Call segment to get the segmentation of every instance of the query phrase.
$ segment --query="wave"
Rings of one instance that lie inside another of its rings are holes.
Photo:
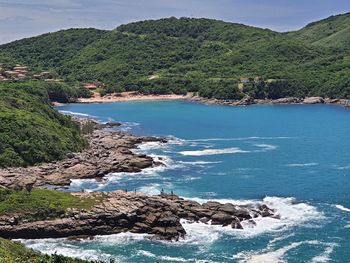
[[[156,255],[148,251],[143,250],[139,250],[136,254],[139,256],[145,257],[154,258],[155,260],[163,262],[163,261],[178,262],[182,262],[201,263],[214,263],[214,261],[208,260],[189,259],[186,259],[182,257],[174,257],[168,256]]]
[[[189,156],[196,156],[215,155],[229,154],[242,153],[247,153],[250,151],[240,150],[242,149],[235,147],[231,147],[233,148],[217,149],[210,149],[200,150],[188,151],[184,151],[178,152],[182,155]]]
[[[287,262],[284,258],[287,253],[291,250],[296,249],[303,245],[308,245],[315,246],[317,249],[321,246],[326,246],[325,251],[321,254],[312,258],[310,262],[315,263],[328,262],[330,259],[330,255],[333,251],[334,247],[338,245],[334,243],[326,243],[320,242],[316,240],[306,240],[308,241],[293,242],[280,248],[275,249],[269,245],[264,249],[259,252],[254,251],[240,252],[233,256],[233,259],[239,260],[239,262],[246,263],[258,263],[262,262],[266,263]]]
[[[319,163],[312,162],[310,163],[298,163],[288,164],[285,166],[292,167],[304,167],[313,166],[317,166],[318,164]]]
[[[221,161],[192,161],[194,162],[187,161],[189,162],[185,161],[179,161],[176,163],[187,165],[187,164],[190,165],[199,165],[214,164],[218,164],[223,162]]]
[[[129,173],[131,172],[124,172],[112,173],[105,176],[102,180],[90,179],[72,179],[69,187],[69,191],[79,191],[84,190],[88,192],[100,191],[109,185],[124,182],[138,180],[145,180],[152,179],[160,177],[160,173],[167,170],[178,169],[183,167],[183,165],[176,163],[170,158],[166,156],[154,155],[150,154],[151,157],[157,162],[161,163],[162,165],[146,168],[139,172]]]
[[[336,169],[341,170],[349,170],[350,169],[350,165],[346,165],[348,166],[335,166]]]
[[[338,244],[329,244],[328,247],[325,248],[324,252],[319,255],[312,258],[310,262],[313,263],[323,263],[327,262],[331,260],[330,256],[332,253],[334,249],[337,245]]]
[[[278,146],[269,144],[254,144],[254,146],[261,148],[263,149],[259,151],[267,151],[274,150],[278,148]]]
[[[190,242],[198,243],[202,242],[209,243],[213,242],[223,235],[233,235],[239,238],[250,238],[269,232],[280,232],[298,225],[311,221],[321,220],[326,217],[314,207],[305,203],[297,203],[294,198],[266,197],[262,201],[250,200],[211,199],[211,201],[216,201],[222,203],[230,203],[236,205],[244,205],[255,206],[261,204],[265,204],[270,208],[275,209],[276,213],[281,218],[261,217],[255,218],[256,225],[252,225],[249,221],[242,221],[243,230],[233,229],[229,226],[226,227],[210,225],[211,224],[195,223],[191,224],[183,219],[182,224],[188,234],[186,242],[192,243]],[[184,198],[203,203],[209,201],[209,200],[196,198]]]
[[[296,242],[289,245],[283,247],[274,251],[272,251],[260,254],[254,254],[254,252],[241,252],[233,256],[234,259],[238,259],[240,261],[238,262],[251,263],[263,263],[261,262],[267,263],[271,263],[286,262],[282,259],[287,252],[300,246],[303,242]]]
[[[98,252],[94,249],[90,249],[82,248],[74,244],[74,242],[70,242],[66,239],[47,239],[27,240],[21,239],[16,241],[18,241],[25,245],[25,246],[34,250],[39,251],[44,254],[51,255],[55,254],[62,255],[69,257],[82,259],[87,260],[95,261],[100,260],[107,262],[110,258],[114,257],[110,254]],[[122,258],[118,257],[119,260],[121,261]]]
[[[167,192],[174,188],[173,184],[169,182],[166,182],[161,184],[157,183],[154,183],[147,185],[141,187],[136,189],[138,191],[136,192],[141,192],[147,195],[158,195],[160,194],[162,189],[163,189]]]
[[[70,111],[60,110],[58,111],[66,115],[77,116],[83,117],[96,118],[96,116],[91,115],[83,113],[76,112]]]
[[[350,212],[350,209],[343,206],[343,205],[335,204],[337,205],[333,205],[340,210],[347,212]]]
[[[193,142],[201,142],[218,141],[234,141],[251,140],[266,140],[283,139],[290,139],[293,137],[286,137],[282,136],[274,137],[259,137],[253,136],[251,137],[246,137],[228,138],[216,138],[198,139],[194,139],[188,140],[186,141]]]

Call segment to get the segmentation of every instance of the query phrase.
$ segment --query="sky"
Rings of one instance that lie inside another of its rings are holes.
[[[350,12],[350,0],[44,0],[0,0],[0,44],[23,38],[74,27],[91,27],[103,29],[113,29],[119,25],[134,21],[149,19],[155,19],[173,16],[180,17],[201,17],[218,19],[230,22],[236,22],[271,29],[277,31],[290,31],[298,29],[309,23],[332,15]]]

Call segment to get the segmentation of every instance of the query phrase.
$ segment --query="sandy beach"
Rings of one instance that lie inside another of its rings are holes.
[[[144,101],[165,100],[180,100],[187,99],[191,97],[191,94],[183,95],[170,94],[164,95],[144,95],[138,94],[134,92],[122,92],[124,93],[112,94],[101,97],[99,93],[94,93],[94,95],[90,98],[81,98],[76,101],[79,103],[96,103],[117,102],[140,101]]]

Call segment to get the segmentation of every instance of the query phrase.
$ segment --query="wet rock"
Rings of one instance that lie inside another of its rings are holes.
[[[222,212],[218,212],[214,214],[211,219],[213,219],[212,220],[211,224],[214,225],[225,225],[223,226],[229,225],[232,221],[232,215]]]
[[[221,205],[219,209],[218,210],[232,215],[236,213],[236,210],[234,205],[232,204],[226,203],[228,204]]]
[[[231,227],[234,229],[243,229],[243,228],[239,219],[240,218],[234,217],[231,223]]]

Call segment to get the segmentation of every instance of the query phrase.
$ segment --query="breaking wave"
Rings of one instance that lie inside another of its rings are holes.
[[[228,154],[243,153],[247,153],[250,151],[246,151],[236,147],[231,147],[233,148],[217,149],[210,149],[200,150],[188,151],[184,151],[178,152],[182,155],[189,156],[197,156],[216,155]]]
[[[337,204],[337,205],[334,206],[340,210],[347,212],[350,212],[350,209],[345,207],[342,205]]]

